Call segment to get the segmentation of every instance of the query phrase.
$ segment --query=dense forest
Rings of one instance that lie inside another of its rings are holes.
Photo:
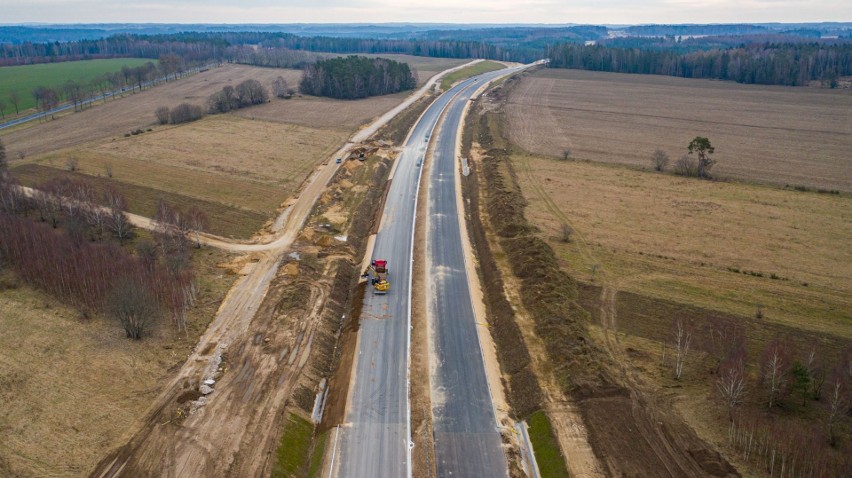
[[[548,49],[551,67],[627,73],[655,74],[691,78],[709,78],[735,81],[745,83],[797,86],[805,85],[812,81],[820,81],[835,86],[838,77],[852,75],[852,44],[802,43],[788,43],[780,44],[765,43],[745,45],[728,49],[680,53],[670,50],[616,48],[599,45],[562,44]]]
[[[410,69],[408,64],[380,58],[371,58],[356,56],[351,56],[344,58],[336,58],[321,60],[306,66],[300,86],[302,92],[306,94],[343,99],[355,99],[394,93],[414,88],[416,84],[416,80]]]
[[[539,49],[532,53],[517,51],[478,41],[438,40],[384,40],[357,38],[313,37],[301,37],[285,33],[253,32],[221,32],[217,33],[187,33],[163,35],[118,35],[96,40],[84,40],[69,42],[0,44],[0,66],[67,61],[86,59],[123,57],[156,58],[169,54],[178,55],[190,64],[214,61],[228,61],[237,62],[253,57],[245,50],[259,45],[263,50],[279,49],[339,53],[392,53],[451,58],[480,58],[521,61],[529,61],[539,59],[543,50]],[[277,66],[277,59],[267,60],[269,66]]]

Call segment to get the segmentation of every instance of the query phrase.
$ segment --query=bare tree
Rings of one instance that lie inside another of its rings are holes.
[[[261,104],[268,101],[268,93],[263,85],[258,81],[253,79],[249,79],[239,83],[236,87],[236,93],[239,98],[239,102],[241,106],[245,106]]]
[[[208,222],[206,214],[201,210],[195,207],[189,209],[187,216],[187,221],[190,231],[195,237],[196,248],[201,248],[200,235],[207,227]]]
[[[155,111],[155,115],[159,124],[163,125],[168,124],[170,117],[170,112],[169,108],[165,106],[160,106]]]
[[[160,315],[160,311],[155,299],[146,286],[140,282],[127,277],[117,282],[106,298],[106,308],[109,314],[120,322],[125,331],[127,337],[137,340],[141,339],[147,329]]]
[[[674,168],[674,172],[679,175],[686,176],[696,176],[698,173],[698,167],[696,162],[690,156],[685,155],[678,159],[675,163]]]
[[[808,354],[804,363],[810,378],[810,395],[813,400],[820,400],[822,393],[822,389],[827,378],[825,363],[817,357],[816,350],[812,349]]]
[[[78,160],[74,157],[70,157],[66,159],[66,166],[69,171],[73,172],[77,171],[79,164]]]
[[[73,104],[75,111],[81,106],[83,98],[83,90],[80,84],[73,80],[68,80],[63,87],[67,100]]]
[[[16,92],[11,92],[8,96],[8,98],[10,102],[14,107],[16,112],[16,116],[20,114],[19,109],[20,95]]]
[[[8,164],[6,151],[4,143],[0,139],[0,175],[8,168]]]
[[[111,162],[108,162],[104,163],[104,170],[106,177],[111,178],[113,178],[113,166]]]
[[[729,420],[733,421],[733,412],[736,407],[741,404],[747,394],[747,378],[745,370],[744,354],[738,354],[721,365],[720,370],[719,377],[715,383],[728,409]]]
[[[129,238],[132,232],[132,226],[125,213],[126,209],[126,201],[123,195],[109,187],[104,193],[104,203],[108,211],[105,221],[105,227],[109,230],[118,238],[120,243],[122,243]]]
[[[653,166],[656,171],[664,171],[669,162],[669,157],[667,153],[661,149],[657,149],[652,153],[651,158]]]
[[[199,106],[186,103],[182,103],[170,110],[169,121],[173,124],[179,124],[194,121],[200,119],[203,115],[203,109]]]
[[[830,445],[835,446],[837,437],[835,431],[837,425],[843,417],[846,408],[845,399],[847,385],[847,381],[842,368],[838,368],[833,372],[828,384],[827,396],[828,406],[828,414],[826,422]]]
[[[675,355],[675,379],[680,380],[682,373],[684,364],[688,355],[692,341],[692,327],[682,318],[678,318],[673,321],[672,343]]]
[[[792,367],[792,353],[791,346],[786,341],[776,338],[768,344],[764,350],[761,360],[761,383],[765,388],[767,408],[773,408],[786,395],[789,378],[789,374]]]
[[[278,76],[272,83],[272,91],[275,96],[279,98],[286,98],[291,95],[289,95],[289,87],[287,82],[282,76]]]
[[[4,101],[0,100],[0,119],[5,120],[5,111],[6,105]]]
[[[562,154],[562,159],[566,161],[572,158],[572,150],[570,149],[565,149]]]
[[[0,210],[9,214],[15,214],[26,211],[30,206],[31,203],[22,190],[19,185],[14,179],[0,171]]]

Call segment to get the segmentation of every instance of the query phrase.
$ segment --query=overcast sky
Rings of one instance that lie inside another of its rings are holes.
[[[51,23],[149,23],[338,23],[347,22],[368,23],[391,22],[493,23],[583,23],[590,24],[784,22],[852,21],[852,0],[818,0],[800,1],[776,0],[424,0],[0,0],[0,23],[46,22]]]

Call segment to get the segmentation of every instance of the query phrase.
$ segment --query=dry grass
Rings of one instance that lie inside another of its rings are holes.
[[[719,162],[714,171],[717,175],[778,183],[852,191],[852,170],[848,167],[852,153],[852,116],[852,95],[850,91],[747,85],[717,81],[567,70],[544,70],[524,79],[511,94],[507,108],[512,139],[529,152],[559,157],[565,149],[571,149],[575,159],[631,164],[650,168],[650,155],[657,148],[667,151],[674,161],[685,153],[688,142],[697,135],[709,137],[716,149],[715,157]]]
[[[94,187],[98,197],[102,197],[103,191],[110,187],[120,191],[126,198],[129,212],[146,217],[155,217],[160,199],[185,210],[196,208],[205,212],[208,217],[207,232],[224,237],[248,238],[257,232],[270,217],[271,211],[257,211],[229,206],[216,202],[199,199],[158,189],[141,186],[119,180],[68,172],[55,168],[34,164],[26,164],[13,169],[13,174],[23,185],[36,188],[52,179],[68,177],[85,181]]]
[[[399,93],[356,100],[340,100],[308,96],[298,96],[290,100],[276,100],[269,103],[237,111],[237,115],[246,118],[258,119],[275,122],[290,123],[310,127],[341,130],[352,130],[379,116],[399,104],[413,92],[408,91]]]
[[[216,115],[185,125],[156,129],[152,132],[87,146],[82,153],[86,156],[104,161],[113,161],[115,169],[121,168],[124,158],[208,173],[217,173],[225,177],[265,183],[279,188],[279,197],[283,197],[297,187],[312,168],[320,161],[326,159],[345,141],[346,132],[323,130],[295,125],[286,125],[245,119],[231,115]],[[57,160],[67,157],[69,152],[61,152],[53,156]]]
[[[542,228],[551,245],[579,279],[591,280],[591,269],[595,264],[618,289],[745,316],[753,315],[760,303],[769,321],[852,339],[852,282],[852,254],[847,243],[852,234],[852,203],[848,197],[798,192],[763,186],[704,181],[639,171],[617,166],[555,160],[521,154],[513,156],[529,206],[525,211],[530,220]],[[559,226],[565,221],[575,227],[575,241],[567,244],[559,241]],[[762,273],[763,277],[731,272],[729,268]]]
[[[200,300],[197,307],[191,310],[188,336],[175,337],[169,325],[158,327],[150,337],[138,342],[127,340],[117,324],[101,316],[82,322],[77,312],[59,304],[52,298],[24,286],[0,292],[0,404],[0,428],[3,438],[0,442],[0,476],[84,476],[109,450],[122,442],[122,436],[135,420],[145,412],[172,367],[184,360],[211,319],[234,278],[214,266],[222,258],[221,253],[209,249],[196,253],[194,262],[199,275]]]
[[[256,79],[268,87],[277,76],[283,76],[291,86],[297,87],[302,74],[300,70],[252,67],[241,65],[225,65],[194,76],[101,104],[86,111],[60,117],[56,120],[43,123],[33,123],[29,126],[1,133],[11,158],[17,158],[18,151],[33,156],[111,137],[120,137],[128,131],[152,126],[155,122],[154,111],[158,106],[173,106],[182,102],[204,105],[211,94],[227,85],[234,85],[247,79]],[[298,96],[290,100],[273,99],[270,103],[239,111],[240,116],[279,122],[286,122],[316,128],[328,128],[348,131],[365,123],[395,106],[410,93],[403,93],[352,101]],[[438,59],[400,55],[367,55],[385,57],[409,63],[416,72],[421,84],[440,71],[464,63],[468,60]]]
[[[18,175],[33,172],[21,169],[33,164],[55,168],[58,175],[70,157],[77,160],[80,173],[92,176],[95,181],[105,181],[106,165],[112,165],[113,178],[120,183],[140,188],[126,188],[125,194],[137,198],[131,205],[132,212],[149,215],[157,196],[179,195],[212,204],[207,215],[214,216],[219,205],[234,209],[238,216],[242,210],[252,213],[246,229],[230,227],[240,225],[241,221],[228,219],[218,233],[249,237],[264,221],[257,222],[255,216],[268,218],[285,199],[296,191],[318,163],[326,159],[345,141],[346,133],[338,130],[324,130],[294,125],[249,120],[230,115],[216,115],[187,125],[160,127],[138,136],[123,137],[51,153],[15,164]],[[35,185],[45,171],[40,171],[27,185]]]
[[[77,150],[68,154],[78,160],[78,172],[90,177],[106,179],[105,165],[113,165],[113,179],[122,183],[130,184],[162,191],[175,191],[184,196],[220,203],[263,213],[268,215],[280,204],[283,193],[280,188],[272,185],[194,168],[176,166],[127,158],[117,158],[107,155],[101,155],[85,150]],[[59,170],[64,169],[66,156],[62,155],[52,155],[40,160],[17,165],[12,171],[17,173],[31,167],[48,167]]]
[[[151,126],[155,121],[154,110],[160,106],[173,106],[183,102],[204,105],[209,95],[227,85],[234,85],[247,79],[257,79],[268,86],[275,77],[281,75],[293,84],[297,82],[302,72],[295,70],[260,68],[237,65],[227,65],[116,100],[110,100],[86,111],[65,116],[53,121],[42,123],[30,123],[31,126],[3,134],[2,138],[12,158],[16,158],[19,151],[25,152],[27,156],[35,156],[40,154],[111,137],[120,137],[128,131]]]

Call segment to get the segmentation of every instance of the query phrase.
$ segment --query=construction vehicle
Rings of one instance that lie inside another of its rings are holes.
[[[371,281],[375,294],[386,294],[390,288],[390,284],[387,280],[388,272],[386,260],[373,260],[371,263],[372,277]]]

